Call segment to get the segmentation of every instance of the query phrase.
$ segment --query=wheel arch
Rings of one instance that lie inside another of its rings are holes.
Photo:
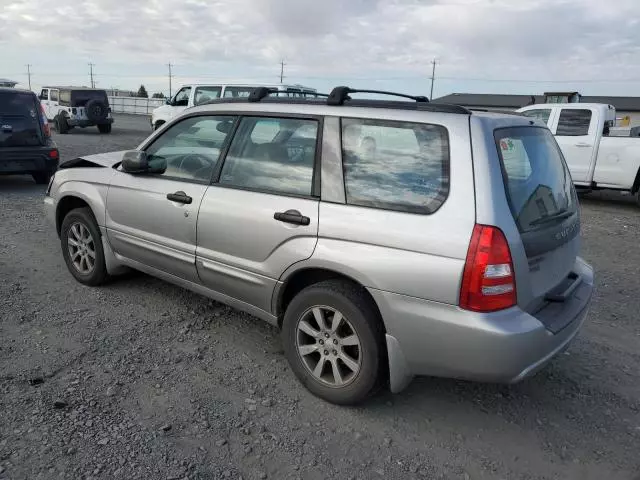
[[[278,326],[281,327],[283,318],[287,307],[296,294],[309,286],[329,280],[339,280],[346,281],[361,289],[364,293],[377,313],[382,324],[383,329],[386,331],[384,323],[379,306],[366,287],[366,281],[361,277],[350,272],[348,273],[338,268],[305,264],[285,272],[282,277],[274,293],[272,301],[272,309],[278,320]]]
[[[72,209],[79,208],[88,207],[91,211],[99,228],[105,226],[105,207],[103,197],[95,186],[79,182],[67,182],[61,186],[56,206],[56,231],[59,237],[63,219]]]

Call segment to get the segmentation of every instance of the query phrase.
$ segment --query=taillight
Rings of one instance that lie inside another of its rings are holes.
[[[468,251],[464,270],[460,296],[460,308],[480,312],[490,312],[505,309],[516,305],[516,293],[515,276],[511,254],[507,241],[502,231],[497,227],[481,225],[475,225]]]
[[[53,149],[49,151],[49,158],[55,160],[59,159],[59,152],[57,149]]]

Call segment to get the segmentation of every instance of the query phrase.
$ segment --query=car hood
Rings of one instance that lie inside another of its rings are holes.
[[[172,111],[172,107],[168,105],[162,105],[152,111],[152,115],[155,116],[160,114],[161,115],[169,115]]]
[[[59,167],[61,169],[77,167],[93,167],[97,166],[102,167],[112,167],[121,161],[126,150],[122,151],[118,151],[84,156],[69,160],[61,163]]]

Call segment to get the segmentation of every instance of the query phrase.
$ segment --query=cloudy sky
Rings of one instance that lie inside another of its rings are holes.
[[[336,0],[0,0],[0,75],[27,84],[26,64],[31,64],[33,89],[45,84],[89,84],[89,62],[94,63],[97,87],[133,89],[144,83],[149,91],[168,91],[167,63],[174,63],[174,85],[194,81],[211,82],[237,80],[266,83],[277,82],[282,58],[286,63],[285,82],[306,84],[325,91],[335,84],[400,90],[415,93],[429,94],[432,58],[437,58],[435,97],[455,92],[541,93],[550,90],[578,89],[584,94],[640,95],[640,5],[634,0]]]

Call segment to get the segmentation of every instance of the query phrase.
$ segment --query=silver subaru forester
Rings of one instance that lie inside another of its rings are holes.
[[[426,98],[399,95],[403,100],[352,99],[358,93],[391,94],[338,87],[323,99],[278,98],[267,88],[256,89],[248,98],[215,102],[189,109],[154,133],[135,150],[80,157],[63,163],[46,191],[45,208],[60,237],[63,257],[72,275],[82,284],[100,285],[131,267],[250,313],[281,328],[285,354],[296,376],[315,395],[340,405],[360,402],[384,383],[397,393],[416,375],[443,376],[493,382],[516,382],[536,372],[571,342],[584,321],[593,291],[593,269],[580,258],[580,217],[578,200],[565,162],[550,130],[535,120],[513,114],[470,111],[460,106],[429,103]]]

